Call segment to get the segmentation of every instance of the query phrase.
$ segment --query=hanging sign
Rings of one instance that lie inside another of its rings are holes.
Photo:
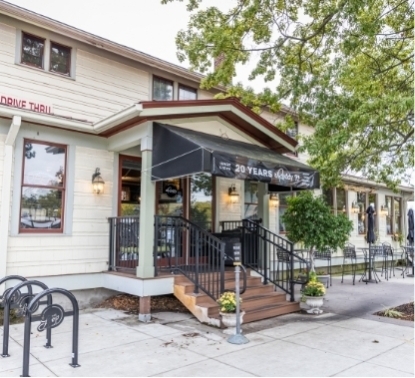
[[[38,113],[48,114],[52,114],[52,106],[42,103],[34,101],[30,101],[26,99],[20,99],[16,97],[0,94],[0,105],[5,105],[11,107],[18,108],[31,111]]]
[[[168,185],[164,187],[164,192],[167,196],[172,198],[173,197],[177,196],[178,192],[178,189],[173,185]]]
[[[213,153],[212,174],[232,178],[244,180],[254,180],[283,186],[301,188],[314,188],[318,182],[318,174],[314,171],[309,171],[297,169],[280,165],[279,166],[269,162],[263,162],[239,156],[233,156],[221,153]]]

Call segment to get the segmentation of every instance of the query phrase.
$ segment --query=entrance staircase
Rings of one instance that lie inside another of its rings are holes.
[[[276,292],[272,284],[264,285],[261,277],[250,275],[251,271],[247,270],[246,289],[242,296],[241,311],[245,311],[243,322],[248,323],[281,315],[294,312],[299,311],[300,307],[298,302],[290,302],[286,300],[287,294],[284,292]],[[174,294],[200,322],[220,327],[219,307],[215,300],[205,293],[201,292],[195,295],[195,285],[185,275],[179,275],[175,277],[174,288]],[[235,274],[233,270],[225,271],[225,290],[233,290],[235,286]],[[242,279],[239,287],[243,286]]]
[[[243,321],[247,323],[293,312],[300,311],[299,303],[294,301],[294,289],[296,284],[305,284],[304,280],[298,281],[295,277],[294,271],[308,263],[301,257],[295,254],[293,244],[268,230],[257,223],[247,220],[240,221],[235,229],[235,222],[231,222],[234,229],[214,235],[200,228],[185,218],[169,216],[155,216],[155,234],[154,251],[156,271],[166,270],[175,274],[174,295],[202,322],[220,327],[219,306],[216,301],[224,291],[235,291],[235,274],[232,268],[225,268],[226,263],[231,265],[239,255],[242,266],[240,285],[242,300],[241,308],[245,313]],[[159,265],[161,253],[165,262],[163,267]]]

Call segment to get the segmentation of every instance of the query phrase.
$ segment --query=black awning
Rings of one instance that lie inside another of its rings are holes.
[[[162,180],[204,172],[219,176],[245,180],[255,180],[280,186],[307,189],[320,188],[319,173],[307,165],[263,147],[210,135],[191,130],[163,124],[154,123],[153,134],[153,157],[152,180]]]

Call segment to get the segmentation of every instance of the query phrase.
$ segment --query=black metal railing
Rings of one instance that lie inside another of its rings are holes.
[[[243,224],[242,220],[238,220],[236,221],[223,221],[219,222],[219,224],[220,232],[233,231],[234,231],[242,227],[243,225]]]
[[[109,226],[109,235],[110,239],[109,244],[109,270],[123,271],[128,272],[135,272],[137,265],[138,267],[139,245],[139,217],[135,216],[126,216],[122,217],[114,217],[108,218]]]
[[[242,235],[242,261],[245,266],[254,270],[262,276],[264,284],[272,283],[290,295],[290,300],[294,302],[294,284],[305,284],[308,280],[309,265],[306,259],[294,252],[294,244],[289,241],[270,231],[256,222],[249,220],[243,220]],[[294,272],[304,272],[305,276],[302,278],[299,274]]]
[[[195,286],[194,293],[204,292],[213,299],[217,300],[224,291],[230,291],[235,290],[233,286],[225,281],[225,260],[232,258],[225,253],[225,243],[218,238],[208,232],[201,229],[195,224],[180,216],[155,216],[154,267],[155,265],[155,274],[159,275],[162,270],[168,270],[173,273],[180,273],[187,277]],[[242,287],[241,292],[245,291],[246,285],[246,271],[242,268]]]

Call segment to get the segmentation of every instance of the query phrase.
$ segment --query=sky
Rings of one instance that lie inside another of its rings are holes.
[[[186,29],[189,15],[186,9],[187,0],[183,2],[175,1],[165,5],[161,5],[161,0],[74,0],[66,1],[46,0],[6,0],[9,2],[86,31],[162,59],[188,68],[185,63],[180,63],[176,56],[176,47],[175,38],[180,29]],[[238,66],[238,75],[235,79],[235,83],[241,81],[246,85],[250,85],[259,92],[264,86],[264,81],[260,79],[250,82],[246,79],[254,65],[252,63],[248,66]],[[210,6],[216,6],[225,10],[231,8],[236,4],[236,0],[206,0],[204,3]]]

